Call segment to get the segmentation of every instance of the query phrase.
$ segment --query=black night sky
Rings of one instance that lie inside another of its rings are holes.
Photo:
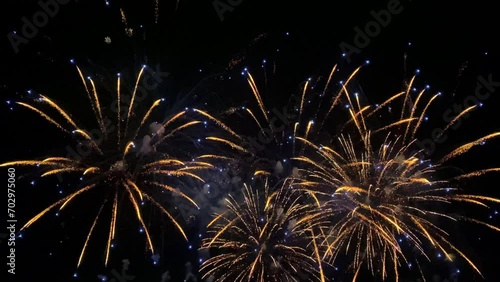
[[[357,80],[369,103],[377,103],[402,90],[405,81],[418,71],[416,85],[421,88],[429,85],[430,92],[444,93],[428,114],[429,120],[421,130],[422,138],[428,138],[434,128],[442,125],[442,113],[456,104],[463,105],[473,95],[480,76],[492,81],[492,94],[469,116],[462,119],[458,129],[449,132],[447,141],[439,146],[431,158],[441,156],[452,149],[500,129],[498,86],[500,79],[500,51],[498,41],[498,10],[492,1],[461,2],[416,0],[350,1],[177,0],[160,0],[156,23],[155,1],[106,0],[44,0],[38,1],[11,0],[3,2],[0,80],[0,127],[2,138],[1,163],[14,160],[43,158],[51,155],[66,154],[65,148],[73,142],[71,138],[32,112],[15,104],[16,100],[26,102],[40,94],[53,98],[85,123],[93,118],[84,89],[72,60],[88,75],[96,78],[112,95],[116,81],[116,73],[121,73],[131,88],[142,65],[164,76],[148,99],[163,98],[177,110],[186,107],[203,109],[218,117],[229,108],[256,104],[242,71],[249,70],[263,86],[264,71],[269,85],[263,96],[270,107],[281,107],[287,104],[291,93],[297,94],[306,79],[327,76],[334,64],[347,73],[365,64]],[[186,274],[185,263],[190,262],[195,275],[202,260],[208,259],[207,253],[197,251],[206,232],[200,223],[207,216],[197,215],[183,223],[181,214],[176,215],[184,226],[190,242],[185,242],[172,224],[150,221],[160,259],[154,264],[131,207],[123,213],[127,216],[119,224],[120,236],[113,249],[108,267],[103,266],[103,247],[106,241],[106,225],[98,225],[81,268],[75,269],[79,254],[100,203],[91,195],[75,203],[57,217],[52,211],[16,237],[16,255],[15,276],[7,272],[9,250],[6,228],[0,231],[2,268],[9,281],[98,281],[98,275],[105,275],[109,281],[162,281],[162,273],[169,271],[172,281],[184,281]],[[462,258],[449,263],[432,253],[425,269],[427,281],[500,281],[499,233],[479,225],[458,223],[445,226],[452,239],[476,264],[485,277],[478,276]],[[36,214],[63,196],[80,183],[79,177],[69,176],[60,183],[56,177],[40,179],[35,168],[19,167],[16,171],[16,231]],[[500,166],[498,140],[493,140],[453,162],[454,167],[467,171]],[[499,173],[491,173],[463,183],[471,193],[500,197],[498,189]],[[500,203],[488,209],[463,209],[458,211],[500,227]],[[357,30],[363,30],[373,22],[375,12],[388,9],[394,12],[364,43],[357,37]],[[44,3],[56,3],[58,9],[47,16],[47,22],[32,30],[23,26],[42,10]],[[340,267],[328,270],[328,281],[351,281],[352,273],[347,273]],[[246,136],[253,134],[246,123],[227,121]],[[122,269],[122,259],[130,260],[127,279],[115,276]],[[419,272],[402,275],[403,281],[418,281]],[[7,167],[1,167],[3,185],[7,185]],[[364,272],[357,281],[376,281]],[[160,112],[151,118],[162,121],[168,116]],[[2,195],[3,205],[7,205],[7,186]],[[167,206],[175,216],[175,205]],[[4,207],[3,222],[9,220]],[[157,213],[148,210],[153,219]],[[194,132],[203,136],[208,132]]]

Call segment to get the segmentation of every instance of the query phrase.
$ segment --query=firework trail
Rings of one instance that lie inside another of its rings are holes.
[[[252,187],[245,185],[242,203],[230,196],[226,199],[227,209],[214,217],[208,228],[209,237],[203,240],[201,249],[210,249],[216,254],[203,263],[200,270],[205,273],[203,279],[211,277],[218,281],[326,281],[320,266],[322,262],[317,260],[320,256],[313,229],[320,224],[315,213],[309,213],[314,207],[304,203],[302,196],[289,189],[290,181],[285,181],[276,189],[272,190],[266,180],[264,187]]]
[[[123,205],[130,204],[133,208],[137,219],[145,233],[148,249],[155,255],[155,247],[143,214],[142,204],[147,203],[156,208],[171,221],[183,237],[187,239],[181,225],[175,218],[161,203],[158,196],[165,192],[183,199],[189,204],[196,208],[197,204],[179,188],[184,181],[192,181],[203,184],[204,180],[197,173],[214,168],[210,160],[222,156],[200,155],[199,159],[191,152],[188,162],[178,157],[178,153],[185,144],[194,143],[187,130],[198,126],[202,121],[188,118],[188,114],[197,115],[195,111],[187,109],[174,114],[161,123],[153,123],[155,129],[151,135],[136,142],[140,132],[150,120],[152,112],[159,107],[164,99],[159,99],[153,102],[144,114],[139,115],[133,107],[140,105],[136,98],[136,93],[146,66],[141,69],[130,97],[123,95],[121,78],[118,74],[116,86],[117,111],[108,115],[103,106],[95,84],[91,78],[85,79],[81,68],[75,66],[84,86],[98,127],[98,134],[93,130],[89,131],[79,126],[72,116],[50,98],[40,95],[33,104],[21,102],[16,103],[21,106],[33,111],[50,123],[73,137],[81,148],[87,148],[87,153],[71,157],[52,156],[38,160],[17,160],[1,164],[0,167],[17,166],[36,166],[41,170],[41,177],[66,174],[81,176],[85,179],[80,186],[70,194],[47,207],[27,222],[20,230],[26,229],[54,209],[64,210],[88,192],[99,190],[103,201],[86,237],[84,245],[78,260],[77,267],[81,265],[96,224],[100,219],[109,222],[109,232],[107,239],[105,254],[105,266],[108,262],[111,247],[116,236],[116,227]],[[160,145],[175,153],[164,153],[156,150]],[[110,218],[104,219],[103,209],[111,210]],[[135,145],[142,143],[141,150]],[[201,112],[205,115],[200,117],[206,117],[209,113]],[[177,183],[172,186],[166,183]]]
[[[455,221],[463,220],[479,224],[497,231],[499,228],[478,220],[450,214],[443,206],[455,202],[483,207],[493,203],[500,203],[499,199],[482,195],[462,193],[458,180],[482,175],[491,172],[500,171],[500,168],[489,168],[456,176],[450,179],[441,179],[446,162],[467,152],[472,148],[486,141],[500,136],[499,131],[458,147],[436,162],[426,158],[425,151],[417,147],[417,133],[428,110],[439,94],[427,98],[425,89],[411,97],[414,77],[406,90],[393,96],[375,107],[362,105],[358,94],[350,93],[348,85],[358,68],[341,87],[331,101],[327,115],[343,101],[350,117],[333,142],[323,146],[316,136],[311,137],[307,128],[301,136],[295,136],[296,141],[302,148],[299,155],[293,159],[301,164],[294,188],[310,194],[320,208],[321,217],[331,223],[323,227],[322,234],[323,259],[333,264],[343,254],[349,255],[354,282],[364,266],[374,275],[385,279],[392,277],[398,281],[400,266],[415,260],[421,275],[425,279],[420,266],[420,260],[430,260],[430,252],[441,251],[449,261],[457,254],[480,274],[479,270],[472,260],[450,241],[450,235],[437,223],[436,219]],[[401,114],[396,119],[381,126],[373,126],[374,114],[398,101],[402,101]],[[444,132],[463,115],[471,111],[474,106],[464,110],[445,126]],[[404,236],[411,246],[409,252],[398,239]]]

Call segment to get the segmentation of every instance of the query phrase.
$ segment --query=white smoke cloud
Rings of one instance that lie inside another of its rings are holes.
[[[281,161],[278,161],[275,166],[274,170],[275,174],[282,174],[284,169],[283,164],[282,165]]]
[[[287,229],[288,231],[292,231],[295,226],[296,226],[297,222],[297,220],[295,219],[291,220],[290,220],[288,224]]]
[[[275,210],[277,210],[276,212],[278,217],[282,217],[284,215],[283,212],[284,214],[284,209],[281,207],[279,207]]]
[[[157,136],[161,138],[165,132],[165,129],[163,125],[155,122],[154,122],[149,125],[150,131],[153,136]]]
[[[151,145],[151,137],[148,135],[147,135],[143,137],[142,144],[139,153],[142,154],[148,154],[152,152],[154,150],[152,146]]]
[[[232,176],[231,182],[234,186],[235,185],[239,184],[242,180],[242,178],[238,176],[234,176],[233,178]]]

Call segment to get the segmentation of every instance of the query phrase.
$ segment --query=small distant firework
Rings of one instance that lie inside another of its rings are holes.
[[[480,274],[478,267],[456,246],[451,242],[449,234],[437,223],[437,219],[456,221],[463,220],[479,224],[500,232],[500,228],[478,220],[449,213],[442,205],[457,202],[484,207],[489,203],[500,203],[500,199],[479,195],[462,193],[458,180],[482,175],[489,172],[500,171],[498,167],[462,174],[446,180],[441,177],[446,162],[469,151],[473,147],[493,138],[500,137],[500,132],[493,133],[459,147],[436,162],[427,158],[424,150],[416,146],[417,139],[416,135],[429,108],[439,94],[433,96],[425,101],[426,88],[414,97],[410,97],[415,77],[410,81],[406,90],[391,97],[376,107],[362,105],[359,97],[348,90],[348,83],[359,70],[358,68],[341,87],[340,91],[333,97],[329,112],[342,101],[346,101],[350,118],[334,142],[327,146],[308,136],[309,128],[303,136],[295,136],[297,143],[303,146],[295,160],[301,163],[295,188],[305,192],[313,197],[320,208],[321,217],[332,222],[327,226],[323,226],[322,258],[333,264],[342,254],[349,254],[354,282],[364,266],[375,276],[379,276],[384,280],[392,277],[398,281],[400,265],[415,264],[424,276],[420,267],[421,259],[430,260],[432,250],[440,252],[451,261],[456,254],[467,261],[470,266]],[[374,128],[372,120],[375,114],[397,100],[402,100],[401,114],[395,121]],[[441,134],[450,128],[456,121],[477,106],[471,106],[460,113],[446,126]]]
[[[261,187],[251,187],[246,185],[243,194],[244,200],[240,202],[231,196],[226,200],[227,210],[215,216],[214,220],[209,224],[209,237],[203,240],[202,249],[210,249],[215,255],[203,263],[200,270],[204,273],[203,279],[211,277],[218,281],[256,281],[260,282],[273,281],[325,281],[321,266],[320,255],[316,242],[314,230],[320,222],[315,218],[316,214],[309,212],[315,208],[305,203],[304,199],[289,188],[290,182],[286,181],[274,191],[270,190],[268,183]]]
[[[148,137],[137,141],[140,131],[148,121],[154,109],[160,105],[163,99],[156,100],[141,117],[138,113],[136,97],[138,86],[146,66],[141,69],[131,95],[126,97],[122,93],[121,78],[118,74],[116,90],[117,109],[116,114],[107,115],[101,104],[96,85],[91,78],[85,79],[78,65],[77,70],[84,85],[99,129],[89,131],[79,127],[70,114],[48,97],[41,95],[35,100],[39,106],[17,101],[17,104],[33,111],[50,123],[76,139],[77,145],[87,149],[85,155],[70,157],[51,156],[41,160],[19,160],[1,164],[0,167],[15,166],[37,166],[41,171],[41,177],[64,174],[80,175],[83,180],[81,185],[67,196],[50,205],[26,223],[20,230],[24,230],[54,209],[64,209],[86,192],[99,189],[103,198],[103,202],[87,235],[77,266],[81,264],[91,236],[104,208],[111,208],[109,231],[105,253],[105,265],[108,261],[111,247],[116,234],[116,226],[122,205],[128,203],[134,208],[136,216],[146,237],[149,250],[154,256],[155,252],[152,239],[141,210],[141,204],[148,203],[157,208],[170,219],[182,235],[187,238],[181,226],[154,195],[169,192],[182,198],[196,207],[196,203],[179,189],[166,183],[180,183],[178,178],[203,182],[196,172],[213,167],[203,155],[199,159],[189,156],[189,161],[180,160],[177,155],[155,152],[158,145],[167,145],[172,148],[177,148],[186,142],[186,130],[203,122],[187,118],[188,110],[184,110],[174,114],[164,122],[157,125],[157,130]],[[141,142],[143,149],[138,150],[136,142]],[[50,116],[49,111],[55,113]],[[188,143],[193,142],[188,138]]]
[[[125,12],[122,7],[121,9],[120,7],[121,20],[125,27],[126,34],[129,36],[132,36],[131,31],[132,33],[132,29],[129,26],[127,21],[127,17]],[[154,23],[157,25],[160,17],[160,0],[154,0]],[[174,0],[175,4],[175,11],[179,10],[178,9],[180,0]],[[109,1],[105,1],[106,6],[107,6],[111,5]]]

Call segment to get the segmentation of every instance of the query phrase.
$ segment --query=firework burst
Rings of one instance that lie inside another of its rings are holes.
[[[296,97],[292,95],[284,105],[276,105],[270,108],[265,101],[266,97],[259,88],[257,79],[247,69],[243,73],[249,87],[250,101],[239,106],[230,108],[222,113],[222,119],[227,120],[234,130],[231,135],[225,135],[211,140],[219,143],[237,153],[234,158],[243,171],[248,172],[252,178],[257,177],[267,178],[274,176],[282,177],[290,174],[290,169],[288,161],[292,153],[293,128],[297,128],[298,124],[295,119],[298,117],[298,108],[289,107],[295,104]],[[265,74],[265,82],[267,87],[267,74]],[[244,123],[244,127],[239,125],[240,121]]]
[[[297,95],[286,96],[286,103],[269,107],[265,100],[266,95],[259,85],[259,81],[247,68],[242,72],[248,84],[252,98],[256,107],[246,106],[233,107],[224,113],[230,115],[236,115],[245,120],[250,125],[244,129],[248,131],[238,136],[234,135],[216,140],[227,145],[244,156],[243,161],[248,166],[255,177],[285,176],[294,174],[296,170],[291,165],[290,158],[296,156],[303,150],[302,144],[298,141],[299,137],[306,138],[310,137],[314,138],[337,134],[337,132],[326,132],[323,125],[328,121],[339,122],[333,118],[334,108],[344,101],[341,88],[333,97],[328,96],[332,84],[334,75],[339,69],[334,65],[325,80],[322,76],[316,79],[309,78],[298,87]],[[264,68],[264,75],[262,79],[266,89],[270,88],[268,84],[269,80],[267,68]],[[346,79],[346,85],[354,78],[356,71]],[[274,67],[271,75],[275,74]],[[329,97],[332,101],[326,101]]]
[[[478,267],[456,246],[451,242],[449,234],[439,225],[438,220],[469,221],[500,231],[497,227],[475,219],[449,214],[443,206],[456,202],[485,207],[492,203],[500,203],[499,199],[486,196],[464,193],[460,188],[458,180],[500,170],[493,168],[457,175],[450,179],[441,178],[445,163],[487,140],[500,136],[500,133],[493,133],[461,146],[435,162],[427,158],[423,149],[418,148],[416,135],[429,108],[439,94],[427,98],[425,89],[412,98],[411,91],[413,87],[414,77],[409,83],[406,90],[391,97],[376,107],[362,105],[358,94],[352,94],[348,89],[348,83],[359,69],[357,69],[334,97],[328,111],[332,111],[341,101],[345,101],[350,118],[334,141],[326,147],[308,134],[309,130],[302,136],[296,136],[296,142],[303,146],[295,160],[300,163],[299,180],[293,186],[313,196],[323,218],[330,221],[329,226],[323,226],[323,259],[331,263],[335,262],[341,255],[348,254],[354,282],[364,265],[375,276],[387,279],[390,273],[398,281],[400,265],[407,265],[414,260],[423,277],[419,260],[430,260],[430,252],[437,250],[445,255],[450,262],[457,254],[480,274]],[[401,114],[396,120],[379,127],[373,127],[373,115],[399,100],[403,102]],[[458,119],[476,106],[463,110],[446,126],[441,134],[451,127]],[[403,237],[411,244],[409,250],[399,241]]]
[[[96,85],[91,78],[85,79],[81,70],[77,65],[77,70],[85,87],[97,125],[97,130],[88,131],[78,125],[74,118],[53,100],[41,94],[34,104],[20,102],[16,103],[36,113],[47,121],[75,139],[78,147],[86,149],[81,155],[70,157],[52,156],[37,160],[19,160],[1,164],[0,167],[17,166],[38,166],[42,177],[65,174],[77,175],[83,179],[82,184],[67,196],[48,206],[26,223],[20,230],[26,229],[54,209],[64,210],[85,193],[99,189],[103,201],[86,237],[84,245],[78,260],[78,267],[82,262],[90,239],[98,221],[103,220],[109,222],[109,231],[105,252],[105,264],[108,263],[111,247],[117,231],[116,225],[123,205],[131,205],[146,237],[147,245],[153,255],[155,251],[153,241],[143,215],[142,204],[147,203],[156,208],[168,217],[185,239],[187,237],[180,224],[156,196],[164,192],[180,197],[197,208],[196,203],[175,185],[171,186],[167,183],[179,183],[184,180],[189,181],[203,182],[202,178],[196,174],[200,171],[213,168],[209,160],[218,156],[202,155],[197,158],[189,155],[189,162],[179,158],[182,144],[195,143],[186,131],[204,122],[191,119],[186,115],[196,112],[188,109],[173,114],[162,123],[154,123],[154,132],[141,139],[139,134],[148,122],[153,111],[159,107],[164,99],[159,99],[153,102],[144,114],[139,115],[136,108],[139,104],[137,97],[138,85],[144,73],[146,65],[140,70],[131,95],[123,95],[120,74],[116,83],[116,99],[118,106],[115,113],[108,115],[100,100]],[[164,147],[170,147],[170,154],[156,151],[160,145]],[[105,208],[111,211],[110,218],[104,220],[102,212]],[[140,150],[136,144],[141,144]],[[209,114],[196,110],[200,113]]]
[[[262,192],[246,185],[243,192],[243,199],[241,203],[232,196],[226,199],[227,207],[226,211],[216,215],[208,227],[210,236],[203,241],[202,249],[211,249],[218,254],[203,263],[200,270],[205,273],[204,278],[213,277],[220,281],[325,281],[321,266],[320,256],[316,241],[314,229],[320,223],[315,214],[309,211],[314,208],[305,203],[301,196],[289,189],[290,181],[286,181],[273,192],[266,181]]]

